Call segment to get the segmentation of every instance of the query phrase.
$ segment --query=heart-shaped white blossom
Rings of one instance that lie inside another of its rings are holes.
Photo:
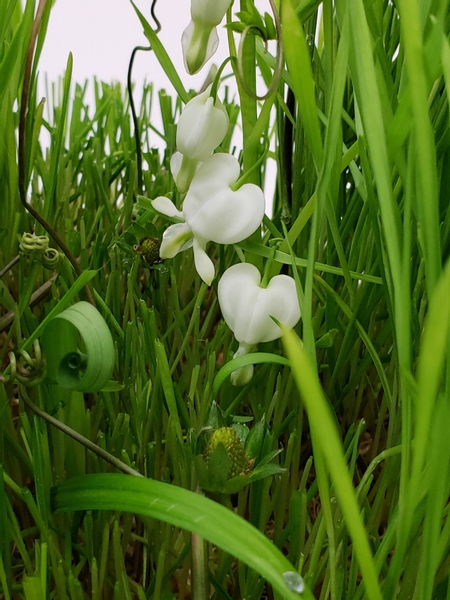
[[[240,346],[234,357],[245,355],[251,351],[252,347],[259,343],[272,341],[280,337],[282,333],[280,328],[271,317],[290,328],[294,327],[300,318],[300,308],[294,278],[284,275],[278,275],[272,278],[266,288],[260,287],[261,277],[259,270],[253,265],[248,263],[242,263],[233,266],[226,270],[219,282],[218,289],[219,304],[225,321],[233,332]],[[253,365],[248,365],[235,371],[232,375],[231,380],[234,385],[245,385],[253,376]]]
[[[220,244],[234,244],[246,239],[259,227],[264,216],[265,202],[262,190],[254,184],[245,184],[235,192],[230,186],[237,181],[240,173],[239,162],[230,154],[214,154],[203,163],[196,173],[184,201],[182,211],[178,211],[170,200],[162,197],[155,199],[152,203],[155,209],[168,216],[184,219],[185,223],[178,223],[169,227],[164,234],[160,250],[161,258],[172,258],[179,252],[191,246],[193,247],[196,269],[203,281],[210,285],[214,277],[214,265],[205,252],[206,245],[210,240]]]
[[[226,270],[219,282],[218,289],[219,304],[225,321],[233,332],[237,341],[251,345],[274,340],[280,337],[282,333],[280,328],[271,317],[290,328],[296,325],[300,317],[300,310],[294,278],[286,275],[278,275],[272,278],[266,288],[260,288],[261,276],[259,271],[254,265],[247,263],[242,263],[233,266]]]

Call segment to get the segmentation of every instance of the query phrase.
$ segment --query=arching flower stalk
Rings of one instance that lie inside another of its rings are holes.
[[[237,159],[228,154],[214,154],[205,161],[195,174],[183,204],[182,212],[166,197],[158,197],[152,203],[154,208],[159,212],[173,218],[178,218],[181,222],[171,225],[164,233],[159,255],[164,259],[172,258],[185,249],[193,247],[196,270],[204,282],[210,285],[215,275],[214,264],[205,251],[207,243],[211,241],[221,244],[233,244],[244,240],[257,230],[263,219],[265,207],[264,195],[261,189],[253,184],[245,184],[236,191],[230,188],[239,179],[240,167]]]
[[[282,333],[280,328],[271,317],[290,328],[294,327],[300,319],[300,308],[294,278],[284,275],[278,275],[272,278],[266,288],[260,287],[261,279],[260,271],[253,265],[248,263],[242,263],[233,266],[226,270],[218,284],[218,300],[224,319],[239,343],[239,347],[234,357],[245,355],[250,352],[259,343],[272,341],[279,338]],[[248,365],[233,372],[231,382],[235,385],[245,385],[250,381],[253,375],[253,365]]]

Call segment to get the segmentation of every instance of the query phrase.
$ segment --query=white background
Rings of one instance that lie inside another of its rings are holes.
[[[46,95],[45,74],[49,83],[57,81],[65,72],[69,52],[73,53],[73,67],[72,82],[83,84],[86,80],[90,81],[86,98],[89,103],[93,103],[93,78],[109,83],[119,80],[125,87],[129,60],[132,50],[137,45],[149,45],[138,17],[129,0],[57,0],[51,12],[47,34],[39,64],[40,75],[38,92],[41,97]],[[190,21],[190,0],[158,0],[154,11],[162,26],[159,37],[176,68],[186,89],[200,89],[208,73],[210,65],[214,63],[219,66],[228,55],[228,49],[226,31],[222,25],[218,27],[220,42],[218,51],[199,73],[193,76],[188,75],[184,68],[181,45],[181,34]],[[138,52],[135,58],[133,70],[133,81],[135,85],[135,103],[139,102],[140,92],[145,81],[153,84],[155,90],[166,89],[169,94],[173,94],[174,90],[152,52]],[[272,197],[275,180],[275,163],[269,160],[267,177],[266,198]],[[150,13],[151,0],[136,0],[136,5],[152,26],[154,26]],[[158,129],[162,123],[156,101],[153,106],[152,121]],[[256,0],[260,12],[270,11],[268,0]],[[232,90],[236,90],[233,79],[226,81]],[[162,144],[156,135],[153,139],[156,146]],[[240,145],[238,138],[232,142]],[[46,105],[50,109],[51,101]]]
[[[125,85],[129,59],[133,48],[137,45],[148,45],[139,20],[131,3],[127,0],[57,0],[52,10],[47,35],[39,65],[41,75],[47,74],[49,82],[55,81],[64,74],[69,52],[73,53],[73,82],[82,83],[95,77],[104,82],[120,81]],[[221,40],[217,52],[199,74],[192,76],[188,75],[184,69],[181,47],[181,34],[190,21],[190,0],[158,0],[154,11],[162,25],[159,37],[172,60],[186,88],[200,89],[212,63],[220,64],[227,57],[226,33],[223,27],[218,28]],[[144,82],[153,83],[157,90],[164,88],[171,94],[174,90],[152,52],[139,52],[134,59],[133,80],[138,90]],[[137,0],[136,5],[152,26],[154,25],[150,15],[150,0]]]

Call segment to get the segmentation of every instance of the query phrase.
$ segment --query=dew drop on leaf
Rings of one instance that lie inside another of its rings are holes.
[[[283,577],[286,584],[289,589],[299,594],[303,592],[305,587],[303,578],[297,573],[292,571],[287,572],[283,573]]]

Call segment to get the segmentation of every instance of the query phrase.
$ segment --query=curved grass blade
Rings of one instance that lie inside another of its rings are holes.
[[[100,313],[90,303],[82,301],[68,308],[50,321],[44,331],[42,342],[47,361],[47,377],[50,383],[57,383],[66,389],[88,392],[100,391],[109,380],[112,374],[114,366],[114,347],[112,337],[108,327]]]
[[[163,45],[154,31],[132,0],[130,0],[144,29],[144,32],[151,45],[152,49],[170,81],[183,102],[187,103],[190,99],[172,62]]]
[[[294,332],[283,327],[283,340],[297,386],[301,394],[308,415],[315,453],[319,452],[323,457],[337,495],[347,527],[353,539],[354,547],[364,581],[367,600],[383,600],[373,559],[363,522],[360,515],[360,511],[347,467],[341,441],[330,409],[321,389],[319,382],[299,339]]]
[[[225,507],[203,496],[179,487],[153,480],[114,474],[103,473],[76,477],[68,480],[53,490],[53,507],[56,512],[87,510],[116,510],[134,513],[158,519],[194,533],[214,544],[243,561],[259,573],[287,600],[298,600],[298,596],[286,583],[284,574],[295,571],[292,565],[276,546],[252,525]],[[306,588],[302,595],[302,600],[313,600],[313,594]]]
[[[287,366],[290,364],[288,360],[281,356],[270,353],[256,352],[235,358],[224,365],[219,371],[214,379],[212,391],[213,398],[216,398],[220,388],[226,379],[236,370],[248,365],[266,363],[278,364]]]

